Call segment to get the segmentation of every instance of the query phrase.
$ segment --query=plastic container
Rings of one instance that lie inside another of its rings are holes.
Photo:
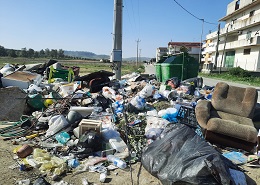
[[[29,99],[27,101],[28,105],[35,109],[36,110],[40,110],[44,108],[46,108],[44,104],[43,97],[41,94],[30,94],[28,95]]]
[[[108,161],[112,162],[113,164],[121,169],[125,169],[127,167],[126,163],[119,158],[113,155],[108,155],[107,157]]]
[[[109,142],[112,148],[116,150],[116,151],[120,153],[123,152],[124,152],[124,151],[127,147],[126,143],[119,137],[115,137],[117,138],[113,138],[109,139]]]

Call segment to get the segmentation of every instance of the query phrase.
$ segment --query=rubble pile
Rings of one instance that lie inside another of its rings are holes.
[[[199,99],[210,100],[214,91],[214,87],[203,86],[202,78],[195,78],[178,83],[175,78],[170,79],[165,83],[158,82],[154,77],[135,73],[123,76],[121,80],[112,80],[113,73],[106,71],[99,71],[83,76],[79,76],[79,67],[69,68],[60,64],[56,61],[52,60],[44,64],[19,67],[8,64],[0,70],[2,74],[0,93],[1,98],[0,137],[4,140],[11,140],[14,145],[14,152],[17,156],[20,170],[25,171],[31,168],[37,169],[41,175],[33,184],[46,184],[50,181],[55,184],[67,184],[60,179],[69,172],[75,175],[88,171],[100,173],[100,182],[105,182],[109,175],[108,171],[131,168],[132,163],[141,162],[150,173],[160,179],[164,183],[185,182],[196,184],[207,183],[216,184],[221,183],[225,184],[236,183],[235,174],[244,177],[243,173],[239,171],[238,166],[223,156],[209,143],[203,137],[203,131],[196,119],[195,108]],[[21,179],[20,184],[31,184],[30,179]],[[83,184],[89,184],[85,178]]]

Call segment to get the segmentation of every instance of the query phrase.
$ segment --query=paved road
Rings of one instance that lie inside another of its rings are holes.
[[[232,82],[223,80],[220,80],[208,78],[203,77],[203,79],[204,85],[211,86],[215,86],[218,82],[222,81],[223,82],[229,83],[227,84],[240,87],[253,87],[257,89],[258,93],[258,98],[257,102],[260,103],[260,87],[257,87],[243,84],[239,83]],[[145,65],[145,73],[148,74],[154,74],[156,73],[155,68],[155,66],[151,64],[147,64],[149,65]]]
[[[204,85],[213,86],[215,86],[218,82],[222,81],[223,82],[229,83],[227,84],[240,87],[253,87],[257,89],[258,93],[258,98],[257,102],[260,103],[260,87],[257,87],[243,84],[239,83],[232,82],[228,81],[215,79],[207,78],[203,77],[203,81]]]

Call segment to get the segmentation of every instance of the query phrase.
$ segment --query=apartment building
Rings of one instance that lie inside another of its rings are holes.
[[[249,71],[260,71],[260,0],[235,0],[227,5],[227,11],[226,16],[218,20],[226,22],[224,28],[220,29],[218,35],[218,31],[211,33],[206,36],[206,40],[202,47],[203,49],[202,53],[203,55],[202,62],[204,63],[202,71],[210,71],[214,66],[226,68],[239,67]],[[219,43],[217,41],[219,35]]]
[[[156,49],[156,62],[158,62],[163,56],[167,56],[168,52],[168,48],[166,47],[160,47]]]
[[[168,47],[161,47],[157,48],[156,53],[156,61],[159,61],[162,56],[164,56],[176,54],[180,53],[181,48],[184,47],[188,50],[189,55],[199,60],[200,49],[200,45],[202,45],[198,42],[169,42],[168,45]]]

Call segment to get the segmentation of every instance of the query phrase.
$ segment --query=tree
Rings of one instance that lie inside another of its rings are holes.
[[[23,57],[27,57],[28,56],[26,47],[24,48],[22,48],[21,51],[21,55],[19,56]]]
[[[52,49],[50,53],[50,56],[53,58],[57,58],[58,54],[57,50],[56,49]]]
[[[64,58],[64,51],[61,49],[59,49],[58,52],[58,58]]]
[[[183,46],[181,46],[180,51],[185,53],[189,53],[187,52],[189,51],[187,47]]]
[[[29,49],[27,52],[27,56],[30,58],[32,58],[34,55],[34,50],[30,48]]]
[[[2,46],[0,46],[0,56],[7,56],[7,52],[5,48]]]
[[[34,58],[39,58],[39,53],[40,52],[36,51],[34,53]]]
[[[16,50],[11,49],[9,50],[8,51],[8,55],[9,57],[13,57],[13,58],[17,57],[17,55],[15,51]]]
[[[47,47],[45,50],[45,57],[50,57],[50,51]]]
[[[39,56],[40,57],[44,57],[45,55],[45,53],[43,49],[41,51],[40,49]]]

